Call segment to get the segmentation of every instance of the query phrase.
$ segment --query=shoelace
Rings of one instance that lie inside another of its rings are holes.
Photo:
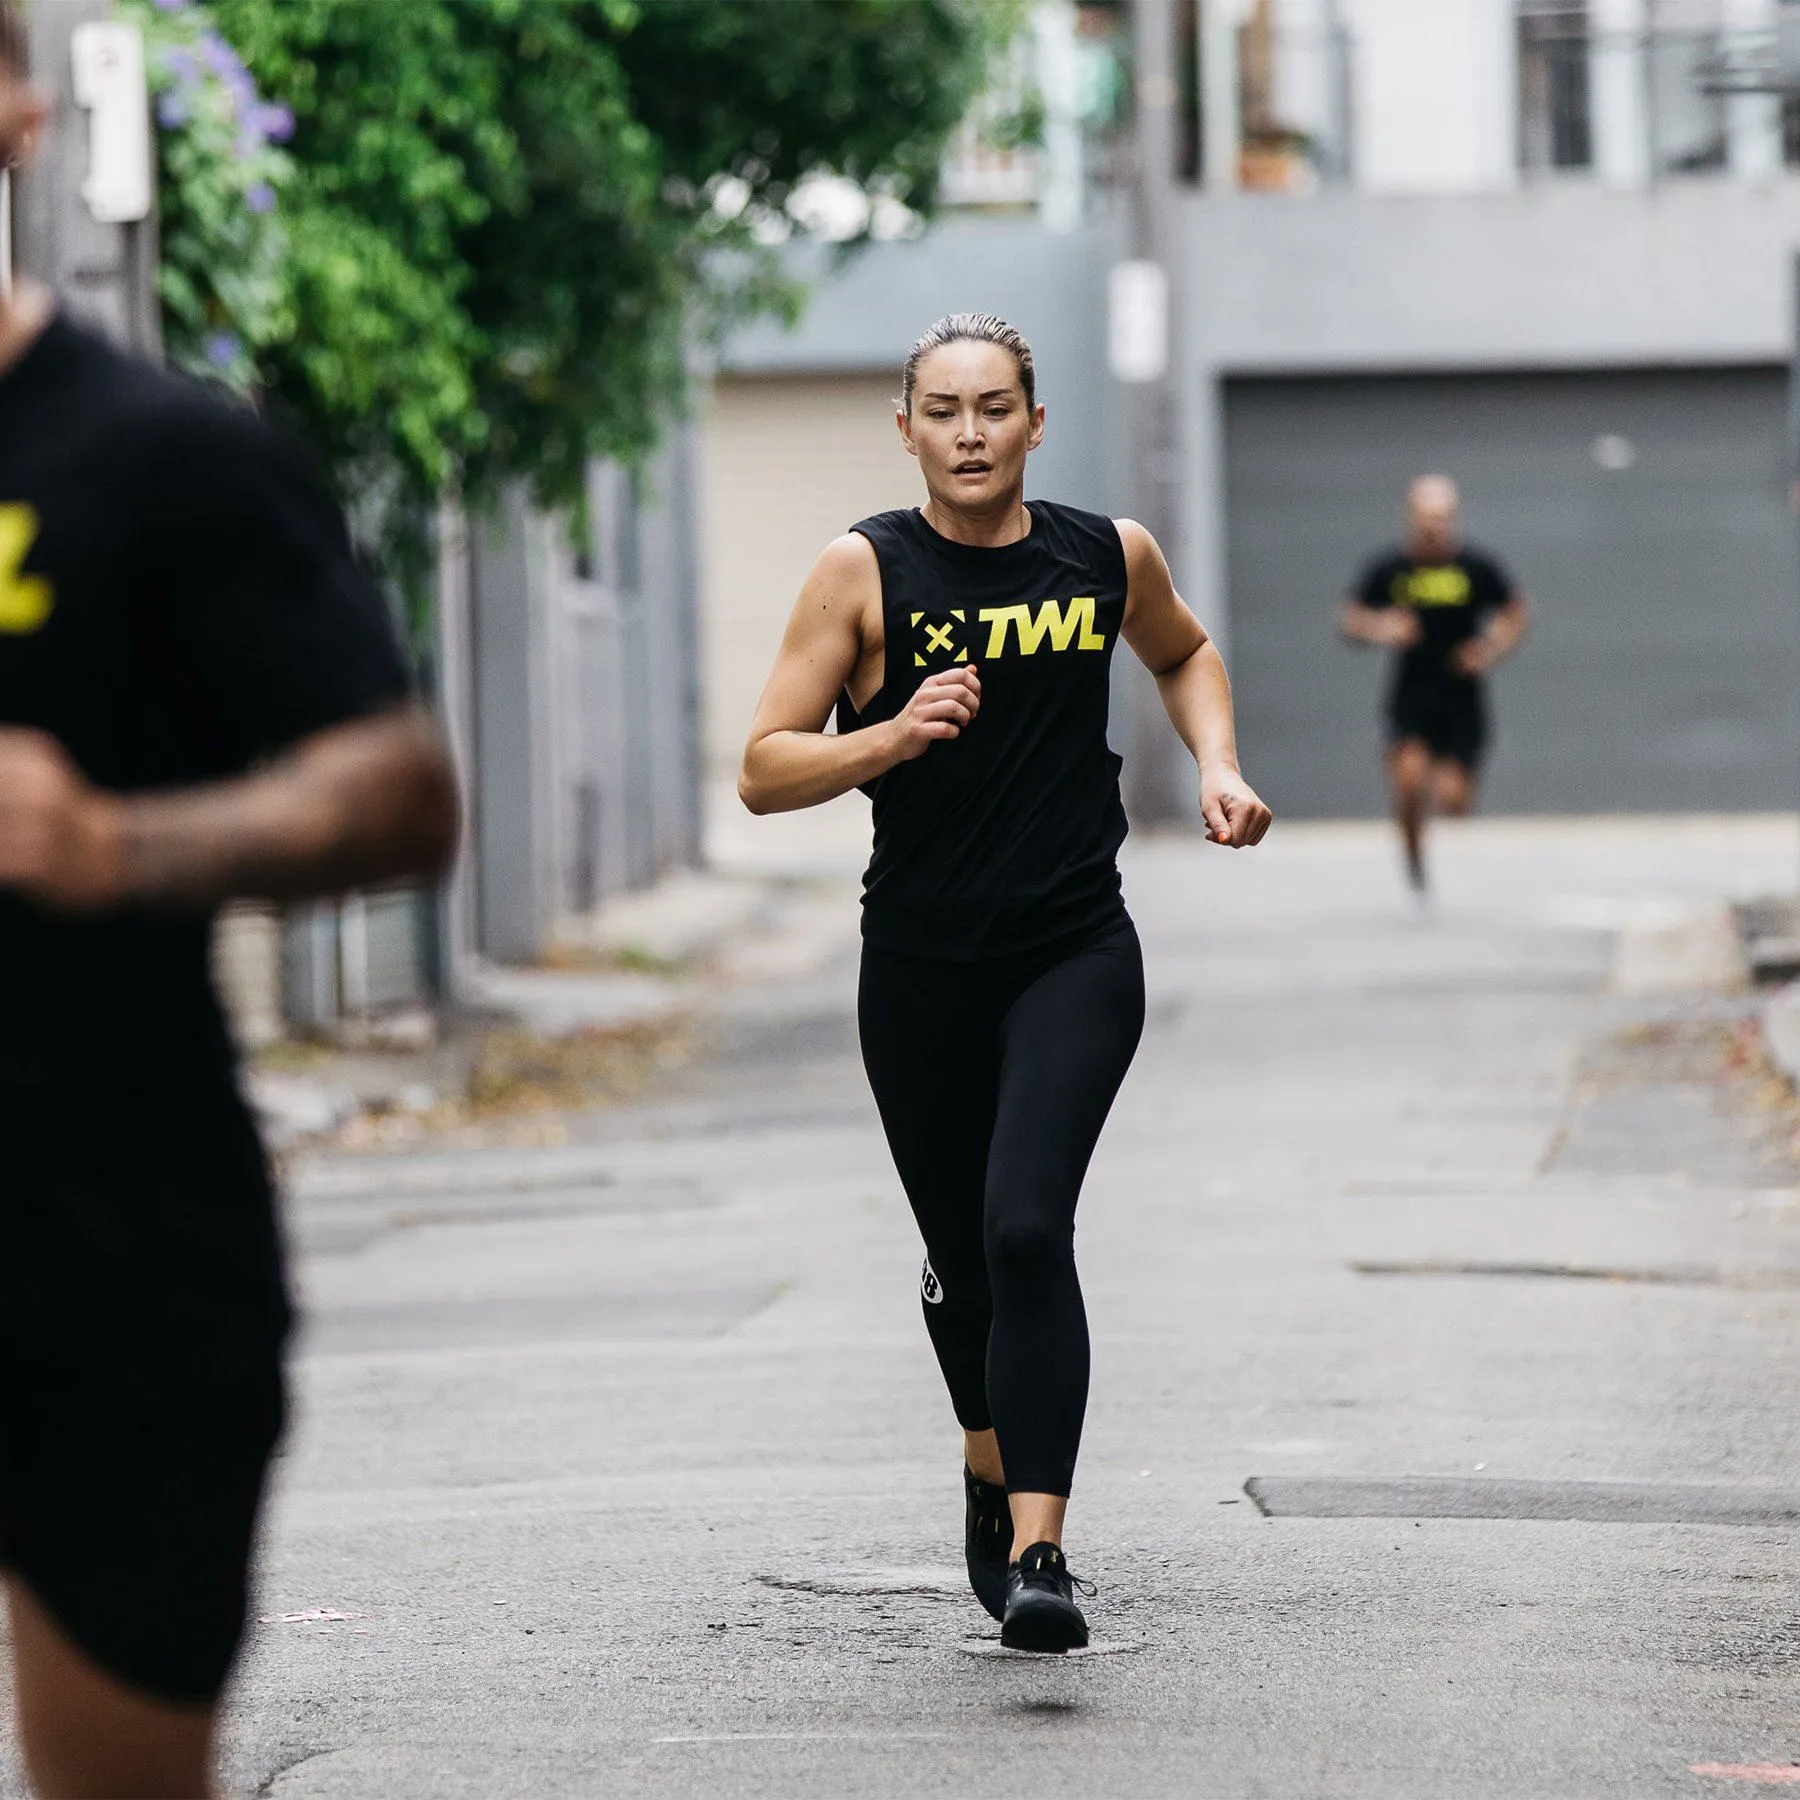
[[[1098,1592],[1097,1583],[1083,1578],[1075,1574],[1065,1563],[1062,1571],[1067,1577],[1072,1589],[1089,1599],[1096,1597]],[[1052,1577],[1057,1572],[1053,1569],[1041,1565],[1030,1573]]]

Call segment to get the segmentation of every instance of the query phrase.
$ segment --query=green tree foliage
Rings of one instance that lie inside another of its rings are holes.
[[[639,457],[682,396],[691,334],[747,312],[795,305],[766,252],[797,184],[828,172],[921,210],[931,205],[942,148],[982,83],[991,48],[1016,21],[1016,0],[210,0],[205,8],[271,102],[292,111],[292,176],[280,185],[292,329],[256,349],[264,385],[358,493],[386,496],[388,518],[415,515],[451,482],[478,501],[505,478],[526,476],[546,504],[575,500],[589,456]],[[199,0],[154,0],[167,11]]]
[[[277,146],[291,135],[293,120],[285,108],[265,103],[239,57],[190,0],[122,0],[120,15],[142,28],[156,106],[162,162],[159,285],[167,353],[176,366],[248,396],[260,383],[259,358],[293,333],[287,274],[288,242],[278,210],[279,194],[292,172],[291,162]]]

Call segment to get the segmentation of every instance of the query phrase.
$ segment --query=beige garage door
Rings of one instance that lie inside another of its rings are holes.
[[[915,464],[900,445],[891,413],[899,374],[723,378],[715,385],[704,435],[702,595],[706,753],[710,776],[734,776],[750,719],[799,588],[824,546],[860,518],[889,508],[917,504],[924,495]]]

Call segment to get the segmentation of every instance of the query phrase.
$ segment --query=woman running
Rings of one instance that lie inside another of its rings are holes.
[[[755,814],[812,807],[860,785],[873,797],[874,852],[865,883],[859,1022],[864,1061],[892,1153],[925,1242],[923,1313],[964,1437],[969,1581],[1010,1647],[1058,1653],[1087,1644],[1087,1628],[1060,1545],[1089,1387],[1089,1337],[1073,1254],[1074,1212],[1089,1159],[1140,1038],[1144,1014],[1143,963],[1115,861],[1127,828],[1107,733],[1110,654],[1121,635],[1155,676],[1173,725],[1197,759],[1208,837],[1236,848],[1260,842],[1271,815],[1238,771],[1229,685],[1219,653],[1176,592],[1158,544],[1138,525],[1023,497],[1026,460],[1045,432],[1030,348],[1017,330],[991,315],[955,314],[932,325],[907,357],[897,426],[926,481],[926,505],[867,518],[827,548],[802,590],[754,722],[739,794]]]

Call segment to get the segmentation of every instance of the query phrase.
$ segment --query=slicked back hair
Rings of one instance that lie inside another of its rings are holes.
[[[1013,356],[1029,407],[1035,405],[1035,368],[1031,346],[1017,329],[996,315],[961,311],[938,319],[914,344],[904,364],[901,410],[911,418],[917,372],[922,360],[932,352],[954,342],[978,342],[996,344]]]

